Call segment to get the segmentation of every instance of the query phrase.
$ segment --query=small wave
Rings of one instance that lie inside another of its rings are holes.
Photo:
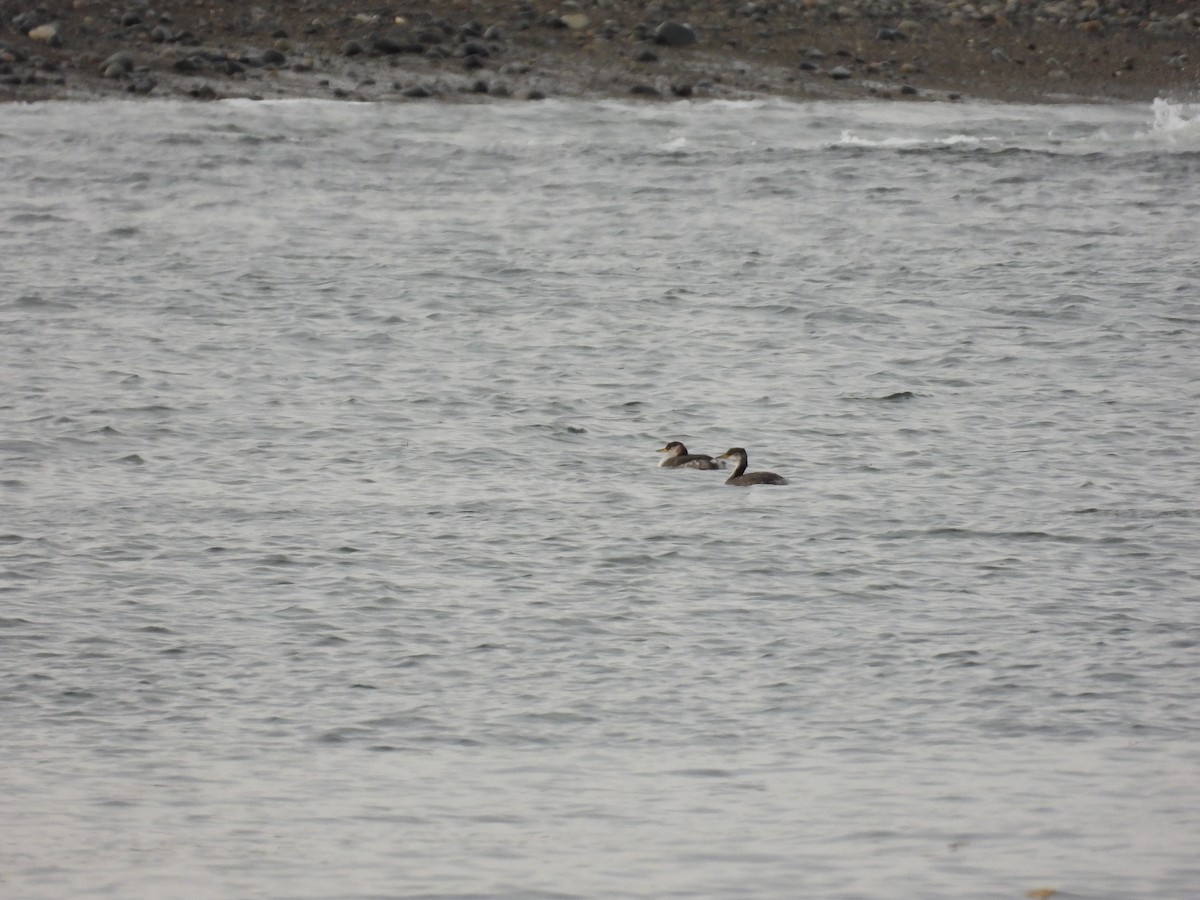
[[[1124,509],[1112,508],[1093,508],[1080,509],[1071,511],[1073,515],[1089,515],[1109,518],[1137,520],[1183,519],[1200,518],[1200,509],[1189,509],[1185,508],[1157,510]]]
[[[916,399],[918,396],[911,391],[903,390],[880,396],[860,395],[853,395],[843,398],[852,401],[859,401],[889,403],[896,403],[907,402]]]
[[[77,309],[75,305],[65,302],[46,299],[39,294],[28,294],[17,297],[12,303],[12,305],[20,308],[53,309]]]
[[[0,441],[0,452],[15,454],[21,456],[40,456],[49,451],[50,448],[46,445],[38,442],[18,439]]]
[[[18,213],[9,217],[8,222],[12,224],[62,223],[70,221],[69,219],[49,213]]]
[[[959,539],[972,539],[976,538],[1072,544],[1113,543],[1113,538],[1097,539],[1075,535],[1059,534],[1034,530],[989,531],[960,527],[940,527],[926,530],[908,530],[891,532],[883,536],[890,539],[904,539],[928,537]],[[1123,542],[1117,538],[1116,542]]]
[[[976,147],[991,143],[998,143],[993,139],[985,139],[963,134],[948,135],[940,138],[893,136],[878,138],[862,137],[849,130],[843,130],[838,140],[830,144],[830,148],[849,147],[888,149],[912,149],[958,147]]]

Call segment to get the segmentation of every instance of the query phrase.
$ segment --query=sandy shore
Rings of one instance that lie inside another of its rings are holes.
[[[716,98],[787,97],[799,99],[881,97],[903,100],[978,98],[1022,102],[1200,100],[1200,0],[1135,0],[1130,6],[1104,0],[948,0],[743,0],[690,2],[605,0],[554,3],[410,2],[387,6],[315,0],[257,2],[149,0],[114,6],[109,0],[68,0],[40,3],[7,1],[0,24],[0,101],[134,97],[319,97],[407,102],[456,99],[575,97],[637,97],[651,103],[679,97]]]

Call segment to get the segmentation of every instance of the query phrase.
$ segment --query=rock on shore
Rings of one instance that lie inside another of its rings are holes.
[[[738,0],[649,0],[573,0],[515,3],[474,0],[400,3],[387,7],[321,0],[193,3],[182,0],[45,0],[3,0],[0,24],[0,101],[125,95],[171,95],[197,98],[306,96],[407,101],[490,97],[536,99],[552,96],[663,98],[781,96],[800,98],[876,96],[900,99],[952,99],[962,96],[1025,101],[1086,100],[1148,100],[1161,94],[1188,102],[1200,94],[1200,0]]]

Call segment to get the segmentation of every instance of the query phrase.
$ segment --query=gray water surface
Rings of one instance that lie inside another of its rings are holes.
[[[1073,898],[1190,898],[1200,890],[1200,420],[1199,115],[1187,107],[558,102],[453,106],[227,102],[47,104],[0,110],[0,897],[1016,898],[1043,887]],[[745,445],[753,468],[784,473],[788,487],[726,488],[725,473],[660,470],[654,450],[673,438],[707,454]]]

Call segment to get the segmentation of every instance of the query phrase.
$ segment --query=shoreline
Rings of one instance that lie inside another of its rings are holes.
[[[384,9],[320,0],[293,3],[271,0],[250,7],[228,0],[197,5],[183,0],[140,1],[121,11],[100,0],[65,0],[37,5],[9,0],[0,23],[0,103],[155,96],[202,100],[310,98],[408,102],[562,98],[633,98],[655,103],[680,98],[894,99],[907,101],[972,99],[1029,103],[1150,101],[1158,97],[1186,103],[1200,100],[1200,0],[1140,0],[1132,6],[1108,5],[1102,0],[1014,0],[977,4],[962,0],[785,0],[781,2],[630,2],[623,0],[551,3],[411,2]]]

